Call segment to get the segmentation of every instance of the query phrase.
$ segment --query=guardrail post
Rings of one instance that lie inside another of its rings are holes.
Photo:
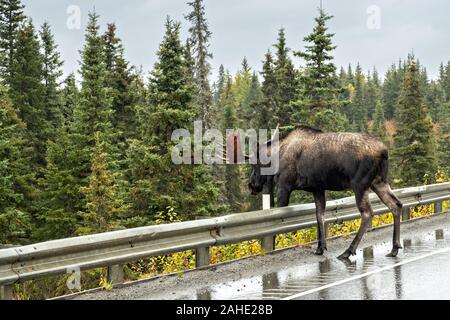
[[[123,284],[124,282],[124,264],[117,264],[119,265],[115,265],[109,266],[107,268],[107,282],[113,285]]]
[[[410,212],[410,207],[403,207],[402,210],[402,221],[405,221],[410,220],[411,217]]]
[[[261,249],[264,250],[265,253],[271,252],[275,250],[275,238],[277,238],[273,235],[268,236],[264,237],[260,240],[261,245]]]
[[[197,268],[209,265],[210,255],[209,251],[210,247],[199,247],[201,248],[197,248],[195,252],[196,260],[196,266]]]
[[[3,285],[1,286],[0,287],[0,300],[13,300],[13,285]]]
[[[434,213],[439,213],[443,212],[443,201],[436,201],[438,202],[434,202]]]
[[[274,235],[270,235],[264,237],[260,239],[261,249],[266,253],[271,252],[275,250],[275,242],[276,236]],[[270,204],[271,200],[271,196],[268,194],[263,194],[262,198],[263,202],[262,209],[265,210],[270,210],[271,206]]]

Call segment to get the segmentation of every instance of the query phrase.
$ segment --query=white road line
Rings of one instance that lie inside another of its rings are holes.
[[[284,298],[281,300],[291,300],[311,294],[320,291],[337,286],[359,279],[378,273],[385,271],[410,263],[427,258],[428,257],[443,253],[450,252],[450,247],[446,247],[448,248],[443,248],[439,250],[429,253],[407,260],[402,261],[398,263],[380,268],[375,270],[351,277],[332,283],[312,289],[290,296]]]

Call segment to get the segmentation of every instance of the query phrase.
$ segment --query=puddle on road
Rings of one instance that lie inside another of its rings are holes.
[[[410,239],[404,238],[403,243],[404,249],[400,251],[398,258],[388,258],[384,256],[391,250],[391,243],[387,243],[368,247],[358,250],[356,257],[352,257],[352,263],[344,263],[337,259],[328,259],[318,263],[291,267],[276,272],[216,285],[196,291],[189,290],[175,294],[169,299],[190,300],[247,299],[279,299],[303,292],[387,266],[395,264],[404,259],[410,259],[446,246],[450,246],[450,230],[439,229],[432,232]],[[402,270],[408,265],[403,265],[390,270],[388,281],[378,273],[372,276],[362,278],[358,280],[347,291],[351,291],[351,295],[340,298],[367,299],[378,299],[382,298],[397,299],[403,299],[403,288],[404,276]],[[337,298],[335,292],[327,289],[316,292],[304,298],[311,299],[332,299]],[[391,288],[385,287],[389,283]]]

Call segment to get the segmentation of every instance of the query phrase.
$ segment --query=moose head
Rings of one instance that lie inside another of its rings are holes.
[[[251,168],[251,172],[248,187],[251,194],[256,195],[262,191],[264,186],[267,182],[269,176],[274,176],[279,166],[274,166],[275,162],[278,163],[275,158],[278,144],[279,127],[278,125],[270,140],[263,143],[256,141],[255,145],[250,145],[251,155],[243,154],[245,149],[241,142],[241,137],[239,132],[234,132],[226,136],[226,149],[224,149],[224,156],[221,158],[229,164],[239,164],[241,160],[250,160]]]

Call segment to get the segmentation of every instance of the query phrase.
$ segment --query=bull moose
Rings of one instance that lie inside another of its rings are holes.
[[[373,217],[373,212],[369,199],[369,193],[371,189],[394,214],[393,247],[388,256],[395,257],[402,247],[400,241],[400,217],[402,209],[402,204],[392,191],[388,182],[388,152],[386,146],[378,139],[367,134],[355,133],[325,133],[320,130],[305,126],[297,126],[284,137],[280,139],[276,151],[271,141],[257,147],[258,153],[265,152],[278,152],[279,168],[277,174],[270,176],[265,176],[260,173],[263,166],[259,160],[253,162],[249,185],[250,192],[255,195],[263,190],[264,185],[268,186],[269,191],[273,196],[274,184],[278,183],[278,207],[288,206],[291,193],[295,190],[300,190],[311,192],[314,196],[318,229],[318,246],[315,253],[320,256],[327,248],[324,224],[324,216],[326,204],[326,198],[325,194],[326,190],[335,191],[352,190],[355,195],[357,207],[361,214],[361,225],[353,241],[348,249],[340,255],[339,259],[345,260],[356,253],[357,248]]]

